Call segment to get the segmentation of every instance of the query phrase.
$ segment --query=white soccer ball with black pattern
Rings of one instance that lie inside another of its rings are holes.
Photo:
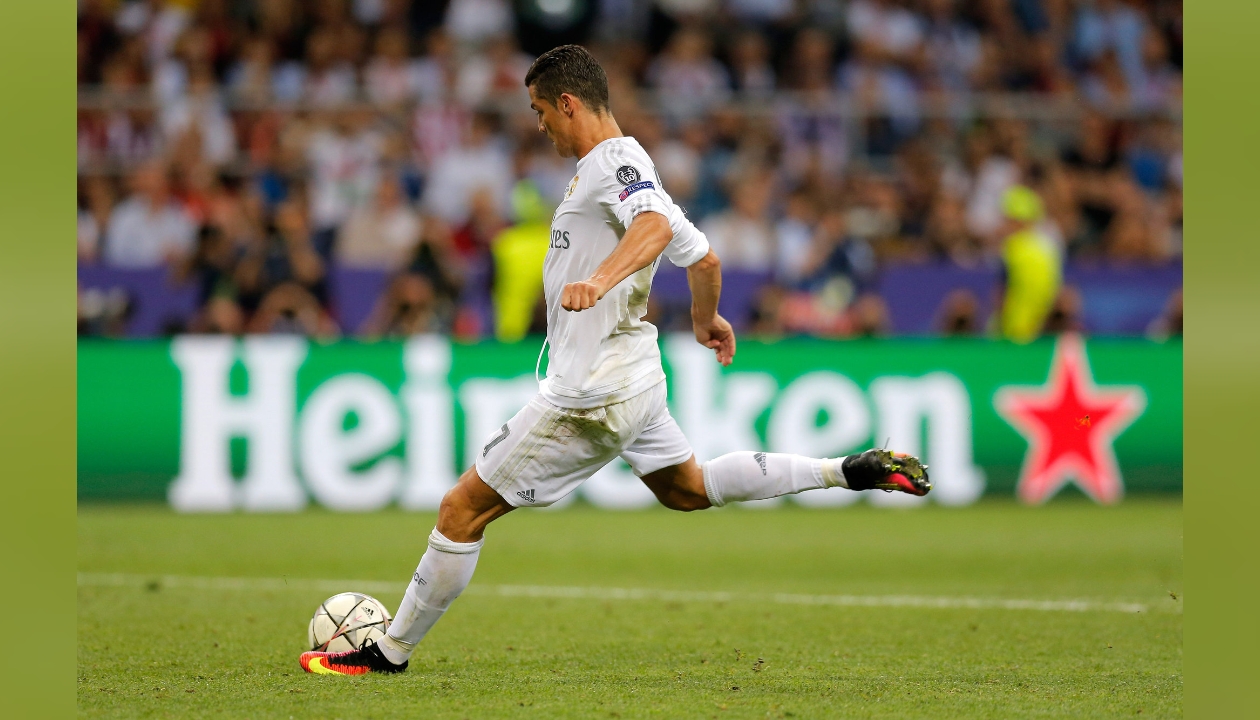
[[[332,596],[321,604],[310,621],[308,632],[309,645],[313,651],[328,652],[341,652],[359,649],[383,636],[392,620],[391,615],[378,600],[363,593],[346,592]]]

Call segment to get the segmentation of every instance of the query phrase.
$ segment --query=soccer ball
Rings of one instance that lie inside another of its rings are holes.
[[[359,649],[383,637],[393,618],[378,600],[363,593],[347,592],[332,596],[321,604],[310,621],[308,632],[308,639],[312,650],[322,652],[341,652]]]

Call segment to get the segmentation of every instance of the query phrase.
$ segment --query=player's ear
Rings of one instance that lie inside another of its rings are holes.
[[[574,97],[567,93],[561,93],[558,105],[559,109],[567,116],[571,117],[576,112],[577,104]]]

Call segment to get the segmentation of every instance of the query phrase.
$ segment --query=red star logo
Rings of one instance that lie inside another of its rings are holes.
[[[1027,503],[1046,502],[1071,479],[1096,502],[1109,503],[1117,502],[1123,494],[1123,484],[1112,443],[1146,408],[1145,392],[1138,386],[1109,386],[1101,389],[1094,384],[1083,340],[1076,336],[1065,335],[1058,341],[1047,381],[1043,387],[1011,386],[1000,388],[993,400],[998,413],[1024,436],[1029,445],[1018,480],[1017,495]]]

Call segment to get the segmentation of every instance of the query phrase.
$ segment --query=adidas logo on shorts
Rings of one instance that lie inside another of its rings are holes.
[[[766,458],[766,453],[762,452],[756,452],[753,456],[760,468],[764,477],[767,473]]]
[[[523,491],[517,491],[516,494],[521,498],[527,502],[531,504],[535,502],[535,492],[533,488]]]

